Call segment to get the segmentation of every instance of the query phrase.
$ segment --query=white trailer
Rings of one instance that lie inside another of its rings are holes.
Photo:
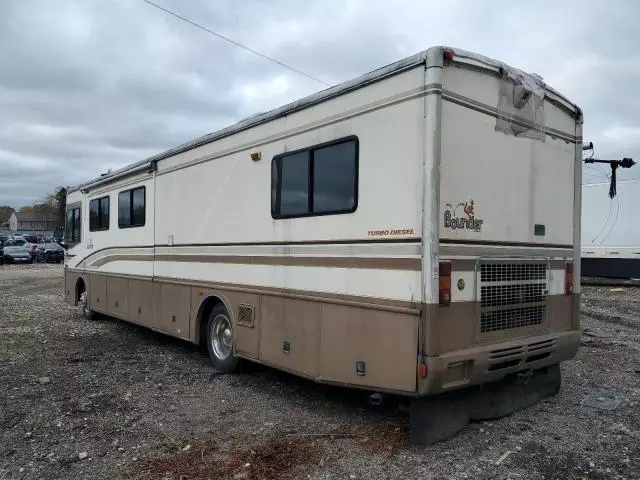
[[[559,362],[574,356],[579,344],[579,272],[580,228],[582,116],[580,109],[537,77],[487,58],[458,49],[435,47],[280,108],[253,117],[82,185],[68,195],[65,295],[70,304],[80,303],[89,318],[95,311],[207,346],[215,369],[233,371],[241,359],[264,363],[317,381],[414,397],[411,422],[414,441],[434,441],[462,427],[470,417],[481,418],[509,413],[490,402],[456,417],[463,420],[435,428],[431,406],[437,393],[440,408],[460,404],[460,393],[480,384],[507,385],[511,379],[534,377],[525,390],[499,389],[515,397],[509,411],[559,389]]]
[[[612,199],[608,198],[609,182],[583,185],[582,257],[581,264],[583,277],[625,279],[640,279],[640,225],[636,219],[635,204],[640,198],[640,181],[636,180],[617,181],[616,196]]]

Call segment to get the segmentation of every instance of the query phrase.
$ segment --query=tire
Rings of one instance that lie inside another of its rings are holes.
[[[240,367],[240,359],[235,354],[233,328],[231,319],[224,305],[220,304],[214,306],[207,320],[206,338],[207,344],[207,348],[212,366],[217,370],[224,373],[232,373],[238,371]]]
[[[93,320],[95,313],[88,308],[88,292],[86,288],[82,291],[80,295],[80,305],[83,317],[87,320]]]

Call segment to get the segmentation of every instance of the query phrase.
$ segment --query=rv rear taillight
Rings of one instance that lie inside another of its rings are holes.
[[[566,283],[565,292],[568,296],[569,295],[573,293],[573,262],[567,262],[566,265]]]
[[[449,50],[444,50],[443,55],[443,59],[446,61],[452,61],[454,56],[453,51]]]
[[[439,262],[439,305],[444,306],[450,305],[451,301],[451,262]]]
[[[424,363],[420,363],[418,367],[418,376],[423,379],[427,377],[427,365]]]

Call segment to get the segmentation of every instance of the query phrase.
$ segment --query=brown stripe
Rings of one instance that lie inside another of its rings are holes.
[[[421,271],[421,262],[419,258],[395,258],[373,257],[318,257],[286,256],[212,255],[181,255],[159,254],[155,256],[155,261],[162,261],[186,263],[213,263],[258,265],[345,268],[377,269]],[[142,255],[112,254],[97,259],[89,265],[97,267],[116,261],[153,261],[155,255]]]
[[[136,249],[152,249],[156,247],[170,248],[177,247],[227,247],[250,246],[294,246],[317,245],[335,245],[368,244],[389,244],[402,243],[419,244],[421,241],[421,237],[389,237],[391,238],[341,239],[304,240],[302,241],[268,241],[246,242],[208,243],[185,243],[170,245],[165,244],[147,245],[128,245],[109,247],[94,250],[80,261],[86,261],[97,254],[111,250]],[[76,255],[68,254],[70,258]]]
[[[396,237],[390,236],[381,238],[377,237],[354,239],[329,239],[313,240],[291,241],[268,241],[246,242],[208,243],[176,243],[170,246],[166,244],[155,244],[154,247],[179,247],[202,246],[223,247],[246,246],[293,246],[316,245],[340,245],[363,244],[377,244],[400,243],[421,243],[421,237]],[[115,248],[124,248],[122,247],[112,247]]]
[[[114,261],[154,261],[154,254],[141,254],[137,255],[125,254],[113,254],[111,255],[106,255],[97,259],[87,265],[94,267],[98,267]]]
[[[422,262],[417,258],[392,258],[370,257],[307,257],[279,256],[248,256],[234,255],[230,256],[214,255],[157,255],[155,260],[162,261],[208,263],[221,263],[284,266],[323,267],[330,268],[352,268],[420,271]]]
[[[462,245],[484,245],[507,246],[520,247],[543,248],[551,248],[572,249],[573,245],[542,243],[520,242],[496,241],[472,240],[456,239],[440,238],[440,244],[444,243]]]

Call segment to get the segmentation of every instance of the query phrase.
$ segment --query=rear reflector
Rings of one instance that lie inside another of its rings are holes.
[[[423,379],[427,377],[427,365],[423,363],[420,363],[418,367],[418,376]]]
[[[573,293],[573,262],[572,261],[566,263],[566,281],[565,294],[569,295]]]
[[[451,302],[451,262],[439,262],[439,305],[444,306],[449,306]]]

